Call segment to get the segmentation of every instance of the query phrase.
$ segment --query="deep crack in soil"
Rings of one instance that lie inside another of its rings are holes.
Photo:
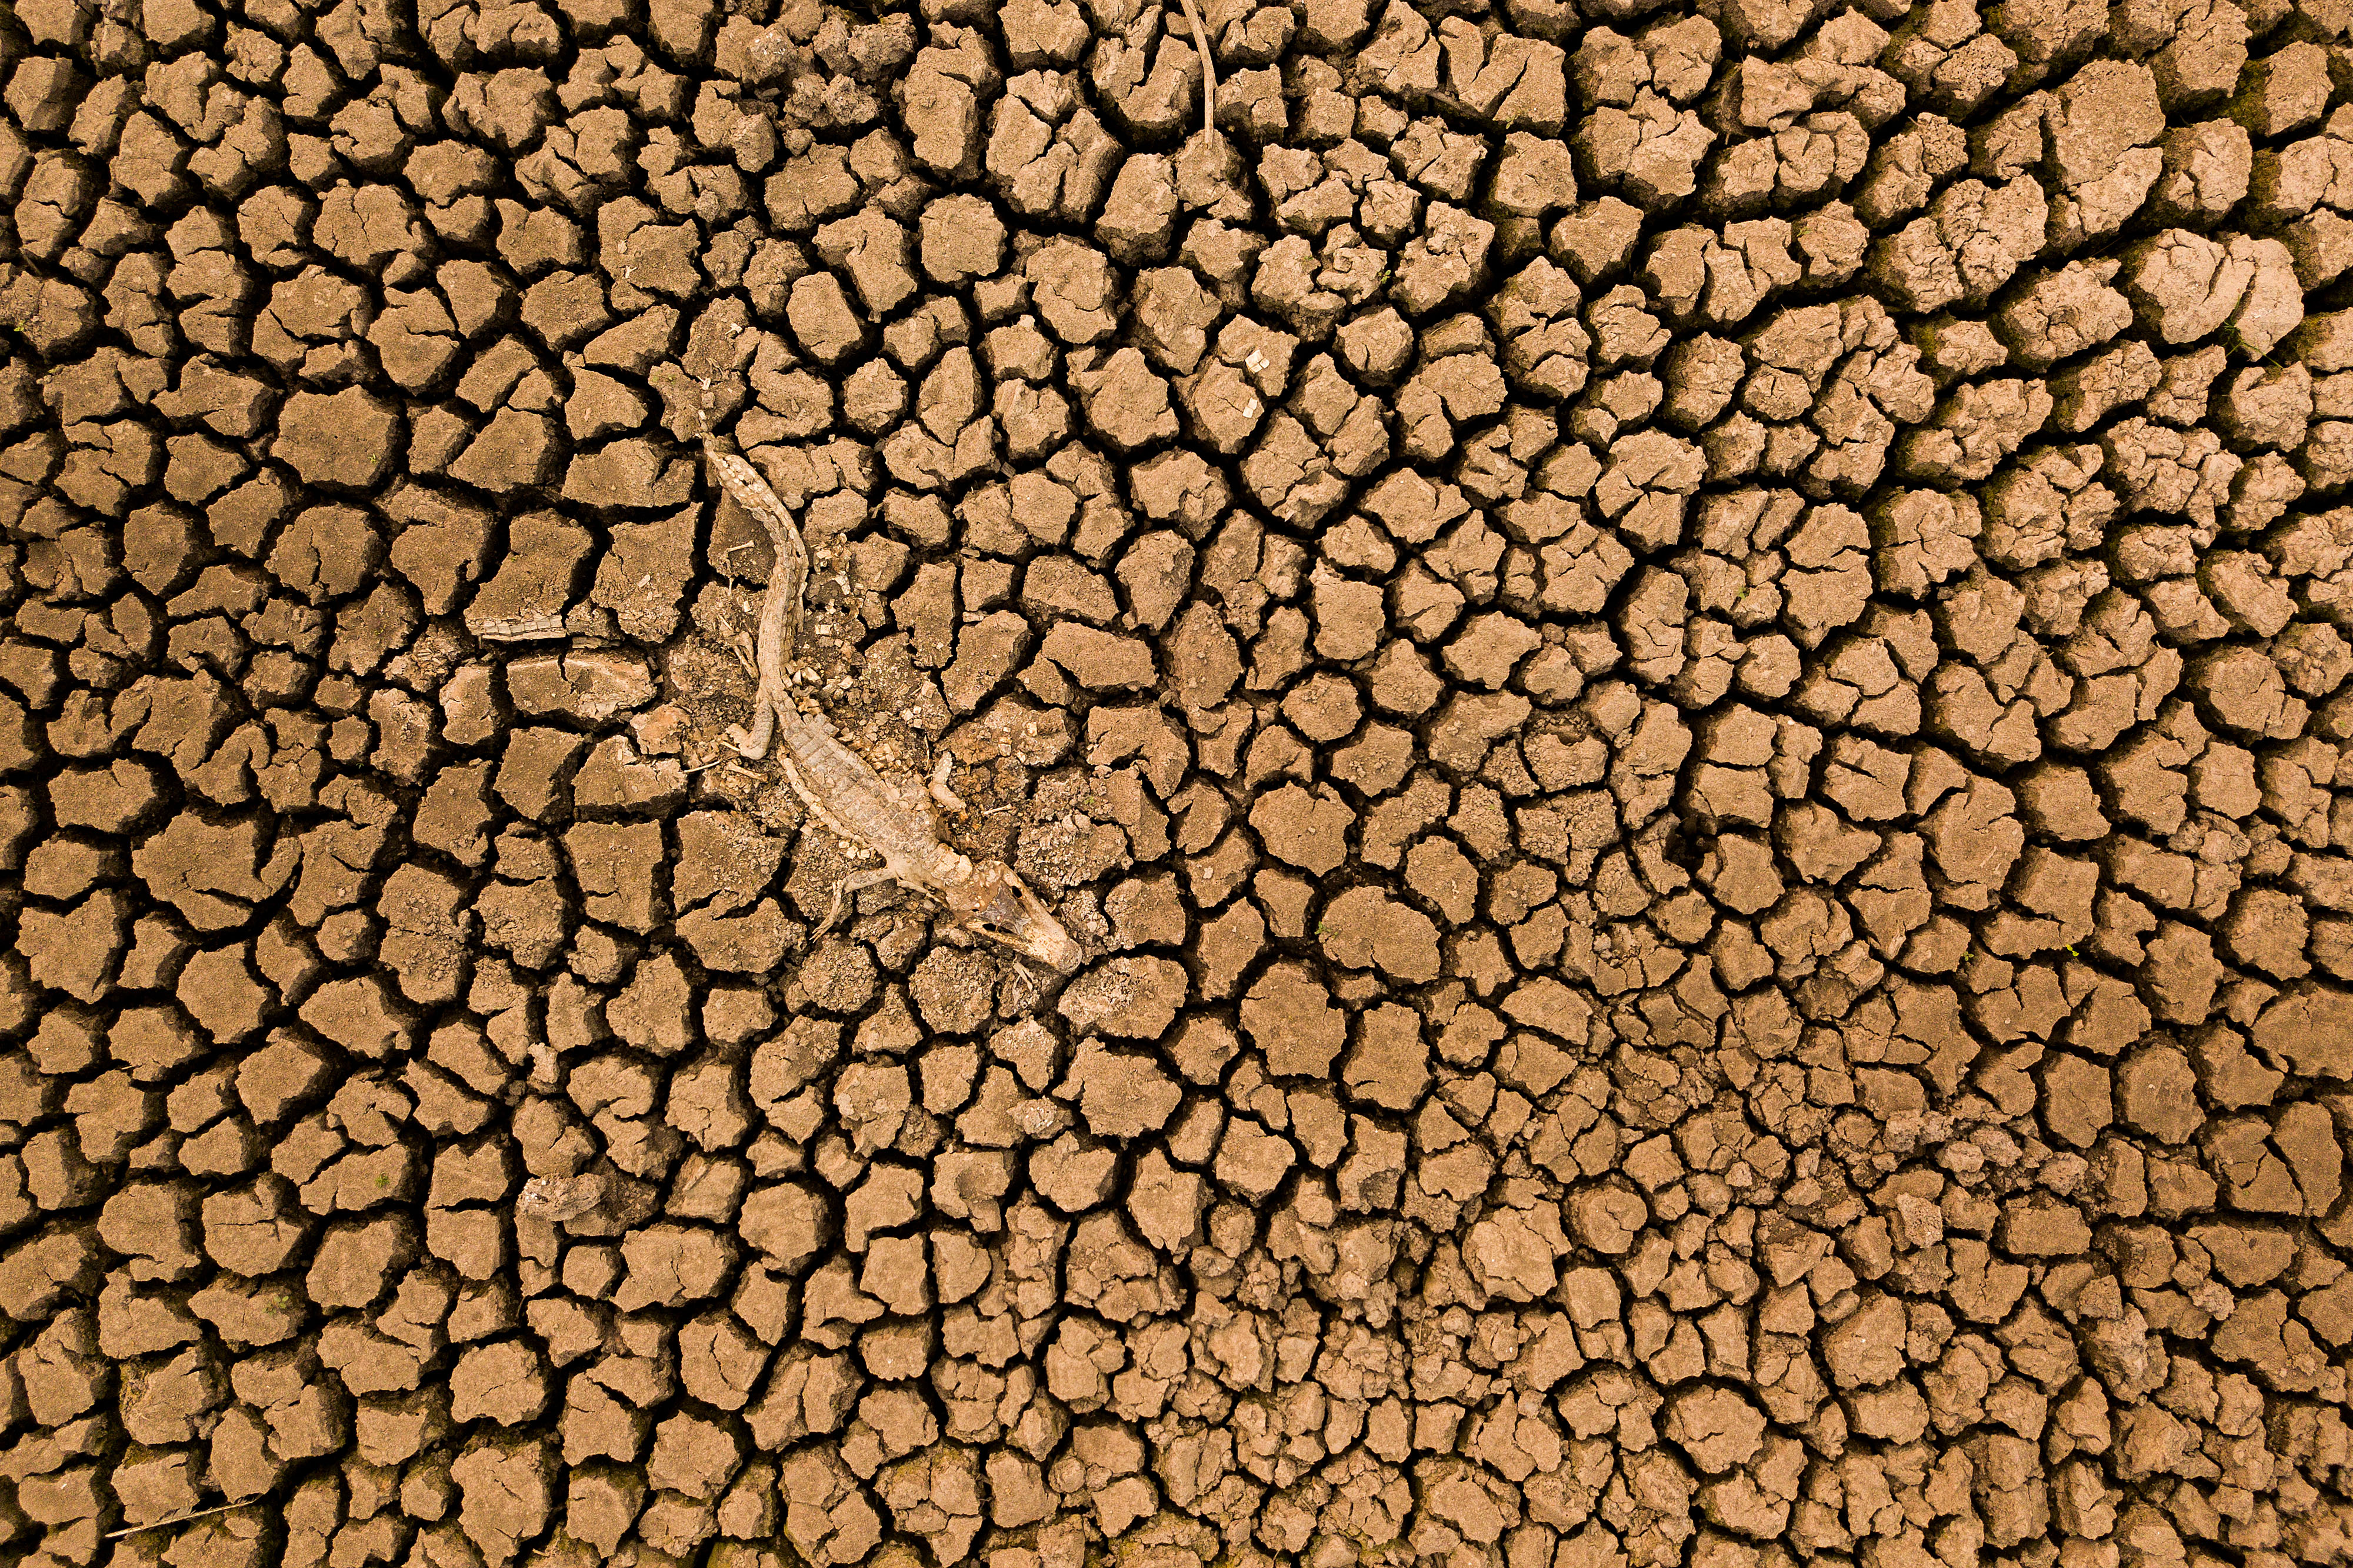
[[[0,1560],[123,1568],[2285,1568],[2351,1556],[2353,730],[2353,15],[2348,0],[15,0],[0,39]],[[779,687],[887,780],[944,779],[955,847],[1013,868],[1087,952],[1069,978],[976,941],[918,888],[874,887],[813,934],[868,849],[816,824],[772,756],[742,756],[776,542],[705,475],[706,435],[748,456],[809,548],[807,631]]]

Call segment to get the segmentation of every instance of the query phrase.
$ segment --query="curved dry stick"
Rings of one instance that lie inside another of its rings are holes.
[[[113,1540],[206,1518],[256,1505],[265,1500],[258,1498],[247,1501],[226,1504],[198,1511],[174,1516],[142,1525],[125,1528],[109,1533],[103,1539]]]
[[[1184,12],[1191,25],[1204,71],[1204,133],[1214,133],[1215,107],[1214,103],[1217,83],[1214,63],[1202,18],[1194,0],[1180,0]]]
[[[786,682],[784,663],[798,647],[808,562],[805,542],[779,496],[745,458],[723,451],[707,437],[702,443],[706,458],[724,490],[768,531],[775,552],[776,563],[763,604],[755,650],[758,682],[754,700],[754,722],[748,734],[739,727],[731,727],[730,739],[742,755],[750,760],[764,759],[773,740]]]

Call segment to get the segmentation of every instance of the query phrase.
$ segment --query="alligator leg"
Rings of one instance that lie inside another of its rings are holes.
[[[968,808],[955,793],[949,784],[954,763],[953,755],[942,753],[928,782],[929,791],[941,808],[952,815],[963,815]]]
[[[898,879],[898,872],[887,867],[849,873],[838,884],[830,910],[825,920],[811,934],[811,942],[829,931],[840,918],[849,900],[863,890]]]

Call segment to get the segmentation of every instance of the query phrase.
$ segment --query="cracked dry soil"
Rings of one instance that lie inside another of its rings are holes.
[[[2348,0],[1434,0],[1200,1],[983,0],[19,0],[0,19],[0,1557],[34,1564],[367,1568],[1495,1564],[1509,1568],[2284,1568],[2348,1559],[2353,987],[2353,48]],[[1013,864],[1090,952],[1067,982],[955,935],[921,897],[881,888],[811,938],[859,850],[815,826],[775,765],[733,755],[771,545],[700,468],[706,432],[740,445],[801,520],[816,566],[795,690],[886,775],[951,766],[958,846]]]

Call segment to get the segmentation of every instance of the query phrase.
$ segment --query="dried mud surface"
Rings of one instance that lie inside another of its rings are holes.
[[[0,1557],[50,1565],[950,1564],[1499,1564],[1505,1568],[2281,1568],[2348,1557],[2353,1016],[2353,9],[2339,0],[1702,1],[1200,0],[969,0],[885,12],[799,0],[20,0],[0,22]],[[811,936],[857,851],[815,826],[773,764],[732,756],[770,545],[701,471],[706,431],[740,444],[805,522],[816,606],[796,689],[886,774],[951,765],[959,846],[1014,864],[1089,949],[1073,978],[1028,971],[890,888]]]

